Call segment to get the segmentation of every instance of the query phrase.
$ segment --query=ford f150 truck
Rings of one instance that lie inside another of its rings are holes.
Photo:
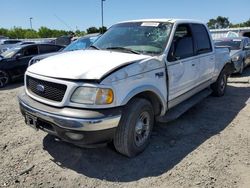
[[[207,26],[197,21],[180,19],[148,19],[122,22],[112,26],[87,50],[68,52],[47,58],[29,67],[25,75],[25,91],[19,95],[20,108],[27,124],[36,129],[41,129],[66,141],[81,146],[86,146],[105,143],[112,141],[117,151],[129,157],[135,156],[144,150],[148,144],[155,121],[166,122],[177,117],[205,97],[212,93],[217,96],[222,96],[226,88],[228,75],[232,72],[232,64],[230,63],[229,50],[225,48],[215,49]]]

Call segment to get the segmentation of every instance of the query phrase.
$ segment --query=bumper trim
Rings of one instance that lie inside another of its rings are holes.
[[[20,106],[22,114],[24,115],[27,113],[46,121],[56,125],[57,126],[61,128],[70,130],[79,131],[96,131],[109,129],[117,127],[119,123],[121,116],[121,114],[110,116],[101,117],[93,118],[70,117],[59,115],[54,114],[43,111],[33,107],[27,103],[23,102],[26,100],[22,100],[22,98],[28,96],[24,94],[22,94],[18,96]]]

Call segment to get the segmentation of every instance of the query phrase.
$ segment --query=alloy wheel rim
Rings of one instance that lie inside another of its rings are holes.
[[[221,91],[225,91],[224,90],[226,86],[226,82],[227,76],[225,75],[223,75],[223,78],[221,80],[221,85],[220,83],[221,89]]]
[[[2,87],[6,85],[8,83],[9,79],[9,78],[6,72],[2,71],[0,71],[0,87]]]
[[[147,112],[145,111],[141,113],[137,120],[135,127],[135,134],[134,138],[135,140],[135,144],[139,147],[143,145],[149,136],[150,128],[150,114]]]

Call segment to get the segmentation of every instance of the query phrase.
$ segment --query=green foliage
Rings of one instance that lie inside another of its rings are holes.
[[[25,33],[24,38],[39,38],[39,34],[34,30],[33,29],[29,29],[25,31]]]
[[[99,27],[99,33],[105,33],[107,31],[107,27],[103,26],[104,27]]]
[[[87,29],[87,34],[96,33],[103,33],[107,31],[107,27],[103,26],[104,27],[95,28],[97,27],[91,27]]]
[[[86,35],[86,32],[84,31],[76,30],[74,34],[76,34],[74,35],[78,37]]]
[[[8,33],[8,29],[2,28],[0,28],[0,35],[7,36]]]
[[[211,29],[219,29],[231,27],[229,28],[247,27],[250,27],[250,18],[245,22],[235,24],[231,23],[227,17],[218,16],[216,19],[210,19],[207,24],[210,30]]]
[[[210,19],[207,24],[210,29],[220,29],[227,28],[231,25],[230,24],[229,18],[220,16],[219,16],[215,19]]]
[[[19,27],[15,27],[10,29],[0,28],[0,35],[15,39],[20,38],[24,39],[25,38],[57,38],[57,37],[70,35],[73,36],[79,36],[77,37],[83,36],[87,34],[94,33],[101,33],[103,30],[103,33],[107,31],[107,28],[104,26],[103,28],[99,27],[100,28],[92,27],[88,28],[87,31],[88,32],[77,30],[75,32],[71,31],[59,30],[54,29],[50,29],[46,27],[43,26],[39,28],[38,31],[31,29],[23,29]]]
[[[99,31],[100,30],[95,27],[91,27],[87,29],[87,33],[89,34],[94,33],[98,33]]]

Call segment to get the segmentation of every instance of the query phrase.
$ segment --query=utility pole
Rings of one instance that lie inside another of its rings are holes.
[[[29,18],[30,22],[30,28],[33,29],[32,26],[32,19],[34,18],[31,17]]]
[[[103,35],[103,26],[104,28],[103,19],[103,2],[106,0],[101,0],[101,11],[102,25],[101,32]]]

